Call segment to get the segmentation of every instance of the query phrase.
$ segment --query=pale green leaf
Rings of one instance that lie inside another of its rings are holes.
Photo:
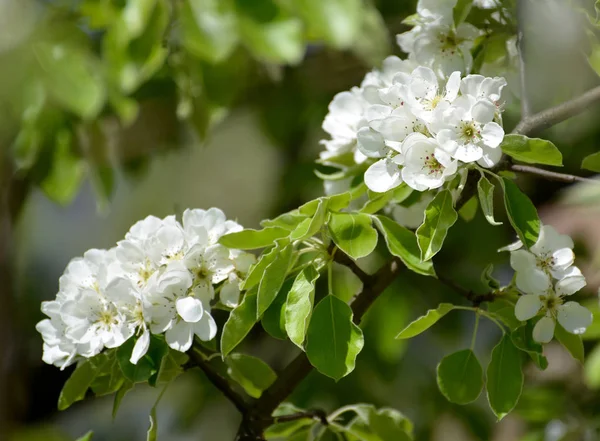
[[[361,213],[332,213],[328,225],[331,236],[335,244],[345,253],[353,259],[357,259],[369,255],[375,248],[377,244],[377,231],[371,226],[371,219],[369,215]]]
[[[241,303],[236,308],[231,311],[230,315],[223,328],[223,332],[221,338],[221,352],[224,358],[245,338],[257,321],[257,292],[255,288],[246,293]]]
[[[293,248],[291,244],[284,247],[266,267],[258,287],[257,304],[257,319],[259,319],[275,299],[281,288],[284,282],[292,260],[293,252]]]
[[[354,370],[357,355],[362,350],[364,343],[363,335],[361,329],[352,322],[352,310],[348,305],[333,295],[328,295],[318,303],[313,312],[307,334],[306,353],[310,362],[319,372],[332,378],[337,381]]]
[[[313,265],[309,265],[302,271],[297,276],[288,294],[285,309],[285,329],[291,341],[302,349],[308,327],[313,306],[316,280],[318,279],[319,273]]]
[[[592,171],[596,172],[600,172],[600,152],[597,152],[592,154],[585,157],[582,162],[581,167],[581,168]]]
[[[58,410],[65,410],[75,402],[83,399],[87,391],[91,386],[97,376],[104,372],[110,366],[112,361],[110,356],[106,352],[81,362],[65,383],[58,400]]]
[[[539,236],[540,228],[540,221],[535,207],[531,201],[517,186],[514,182],[506,178],[500,178],[500,182],[503,186],[506,211],[510,222],[519,237],[526,247],[530,247],[536,243]]]
[[[349,267],[332,261],[331,276],[332,277],[331,286],[332,294],[339,298],[343,301],[347,303],[363,290],[363,282]]]
[[[276,227],[268,227],[261,230],[246,229],[242,231],[231,233],[221,236],[219,243],[229,248],[240,249],[244,250],[251,249],[261,248],[273,245],[275,240],[288,236],[289,236],[290,232],[284,228]]]
[[[516,406],[522,391],[524,378],[521,366],[521,352],[513,343],[509,335],[505,334],[500,342],[493,348],[491,360],[488,366],[486,387],[488,400],[491,408],[499,420],[509,413]]]
[[[425,219],[423,223],[416,231],[418,243],[421,253],[421,261],[428,261],[440,251],[449,229],[456,221],[458,216],[453,206],[453,200],[450,190],[443,190],[437,194],[427,207],[425,211]]]
[[[242,386],[248,395],[254,398],[259,398],[264,390],[265,390],[276,380],[277,376],[270,366],[258,358],[249,355],[234,353],[225,358],[225,362],[228,367],[227,374],[235,381]]]
[[[318,233],[325,222],[327,213],[328,203],[328,198],[320,198],[317,209],[312,217],[313,218],[308,218],[301,222],[291,234],[290,237],[291,240],[303,240],[311,237]]]
[[[584,377],[586,385],[591,389],[596,390],[600,389],[600,345],[596,345],[592,351],[588,355],[585,361],[584,368]]]
[[[509,134],[504,137],[500,147],[504,153],[519,161],[534,164],[540,164],[554,166],[562,166],[562,154],[552,142],[537,138],[529,138],[523,135]]]
[[[494,220],[494,186],[486,177],[482,175],[477,185],[479,199],[481,208],[484,215],[486,219],[490,224],[495,226],[503,224]]]
[[[416,273],[424,275],[435,276],[435,272],[431,261],[421,261],[419,246],[417,242],[417,238],[414,233],[386,216],[378,215],[373,218],[376,226],[382,234],[389,250],[392,255],[399,257],[408,268]]]
[[[569,333],[558,323],[556,323],[555,332],[555,336],[558,341],[565,347],[574,359],[580,361],[578,362],[584,363],[584,357],[585,359],[583,343],[581,336]]]
[[[408,339],[420,334],[432,326],[449,312],[454,309],[454,305],[446,303],[442,303],[435,309],[428,310],[426,315],[420,317],[412,322],[399,333],[396,337],[398,339]]]
[[[483,371],[480,364],[472,350],[468,349],[459,351],[444,357],[437,367],[437,380],[439,388],[443,395],[451,402],[458,404],[467,404],[477,399],[483,388]]]

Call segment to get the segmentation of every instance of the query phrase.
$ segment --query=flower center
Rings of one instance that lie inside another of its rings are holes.
[[[441,33],[437,36],[440,43],[441,49],[443,51],[454,51],[459,43],[459,41],[456,35],[453,31],[446,33]]]
[[[425,167],[429,170],[428,174],[437,174],[441,172],[443,168],[443,165],[437,160],[433,154],[428,154],[424,159],[424,163]]]
[[[542,302],[544,309],[550,312],[554,315],[556,311],[556,308],[563,303],[563,301],[560,297],[553,295],[544,295],[539,297]]]
[[[460,123],[459,128],[460,138],[465,141],[471,141],[475,138],[480,138],[480,130],[473,121],[464,121]]]

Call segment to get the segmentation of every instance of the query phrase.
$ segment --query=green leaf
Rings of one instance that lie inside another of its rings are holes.
[[[458,0],[453,10],[454,25],[457,27],[464,22],[468,15],[473,5],[473,0]]]
[[[582,162],[581,167],[581,168],[592,171],[596,172],[600,172],[600,152],[597,152],[592,154],[585,157]]]
[[[510,222],[520,239],[528,248],[535,244],[539,236],[540,228],[540,222],[536,208],[528,197],[519,189],[515,183],[506,178],[501,178],[500,182],[502,183],[505,195],[505,205],[508,217]]]
[[[472,221],[475,217],[477,213],[477,209],[479,204],[477,196],[473,196],[459,209],[458,213],[461,218],[466,222]]]
[[[89,431],[84,435],[83,436],[78,438],[76,441],[91,441],[93,437],[93,431]]]
[[[246,250],[261,248],[273,245],[274,240],[289,236],[290,232],[284,228],[276,227],[268,227],[261,230],[257,230],[249,229],[224,235],[219,240],[220,244],[230,248]]]
[[[87,51],[66,43],[57,43],[53,44],[44,42],[35,44],[33,50],[44,74],[45,89],[51,94],[53,99],[83,119],[91,119],[97,116],[105,103],[106,93],[97,60],[92,59]]]
[[[283,228],[289,231],[293,230],[301,223],[306,220],[307,216],[303,215],[298,212],[293,211],[288,213],[285,213],[273,219],[269,219],[261,221],[261,226],[266,227],[276,227]]]
[[[309,35],[322,39],[336,48],[341,49],[349,48],[355,40],[361,24],[363,11],[362,1],[358,0],[330,0],[326,1],[318,0],[297,0],[297,10],[302,15],[307,26]]]
[[[134,383],[126,380],[118,391],[115,395],[113,403],[112,416],[113,420],[115,419],[119,408],[123,399],[128,392],[134,387]]]
[[[265,331],[275,338],[284,340],[287,339],[287,334],[285,328],[285,314],[286,302],[289,292],[292,287],[295,278],[287,278],[277,296],[262,316],[261,323]]]
[[[498,319],[507,326],[512,331],[523,325],[516,317],[514,311],[515,305],[511,302],[504,299],[496,299],[492,302],[488,302],[487,306],[488,308],[488,312]]]
[[[335,244],[345,253],[353,259],[357,259],[369,255],[375,248],[377,244],[377,231],[371,226],[371,219],[369,215],[360,213],[353,214],[349,213],[332,213],[328,225],[331,236]]]
[[[266,269],[282,252],[289,244],[289,240],[283,239],[276,242],[275,246],[269,251],[262,254],[256,263],[250,269],[240,289],[248,290],[258,285],[263,278]]]
[[[166,389],[166,385],[159,395],[156,401],[151,409],[149,417],[150,424],[149,428],[147,432],[147,441],[157,441],[157,415],[156,413],[157,407]]]
[[[360,210],[360,213],[373,214],[379,211],[385,207],[389,203],[393,196],[393,192],[390,192],[383,193],[377,193],[369,192],[369,199]]]
[[[314,236],[321,228],[325,222],[327,213],[328,203],[328,199],[320,197],[317,209],[312,218],[308,218],[301,222],[291,234],[290,237],[291,240],[303,240]]]
[[[72,148],[73,135],[69,130],[63,129],[56,134],[56,140],[50,172],[41,183],[41,188],[48,197],[59,204],[65,205],[71,202],[76,195],[85,176],[85,162],[80,158],[74,155]]]
[[[283,248],[267,266],[258,287],[257,304],[257,321],[276,298],[284,282],[292,260],[293,252],[293,246],[290,244]]]
[[[489,365],[487,371],[487,382],[486,384],[488,400],[491,408],[499,420],[509,413],[516,406],[522,391],[524,378],[521,366],[521,353],[519,349],[515,347],[509,335],[505,334],[500,342],[494,347]]]
[[[188,361],[189,357],[184,353],[168,348],[168,353],[162,358],[155,384],[158,385],[168,384],[184,372],[183,371],[182,365]]]
[[[125,380],[117,359],[115,350],[105,352],[110,359],[110,361],[102,371],[98,372],[97,376],[91,386],[92,390],[96,396],[101,396],[111,394],[117,392],[123,384]]]
[[[522,351],[527,353],[539,369],[543,370],[548,367],[548,361],[543,355],[543,347],[538,343],[534,341],[532,336],[533,326],[532,322],[527,322],[526,324],[519,327],[511,332],[511,339],[516,347]]]
[[[185,0],[177,4],[182,8],[178,16],[181,29],[182,45],[192,54],[211,63],[217,63],[225,60],[231,55],[239,40],[234,9],[230,0]]]
[[[588,355],[585,361],[584,368],[584,377],[586,385],[591,389],[596,390],[600,388],[600,345],[596,345],[592,351]]]
[[[134,383],[149,381],[151,377],[157,373],[163,358],[168,353],[168,347],[164,340],[151,336],[150,345],[147,354],[139,360],[137,364],[132,364],[130,360],[135,342],[135,338],[131,338],[117,348],[117,358],[122,371],[126,379]]]
[[[529,138],[523,135],[511,134],[507,134],[504,138],[500,146],[504,153],[519,161],[534,164],[540,164],[554,166],[562,166],[562,154],[552,142],[537,138]]]
[[[412,423],[401,413],[394,409],[388,408],[377,409],[373,405],[367,404],[357,404],[352,406],[347,406],[348,411],[356,412],[356,417],[347,426],[347,433],[361,440],[370,441],[410,441],[411,437],[409,435],[412,431],[413,427]]]
[[[354,370],[357,355],[362,350],[364,343],[363,335],[361,329],[352,322],[352,310],[348,305],[333,295],[328,295],[318,303],[313,312],[307,334],[306,353],[310,362],[319,372],[332,378],[337,381]]]
[[[349,267],[332,261],[331,277],[332,275],[331,288],[331,293],[346,303],[347,303],[363,290],[363,282]]]
[[[302,349],[308,327],[313,306],[316,280],[318,279],[319,273],[313,265],[309,265],[303,271],[298,274],[288,295],[285,307],[285,329],[291,341]]]
[[[255,57],[266,62],[295,64],[301,61],[304,55],[304,46],[302,36],[303,29],[301,21],[298,18],[281,16],[271,21],[265,22],[259,22],[248,16],[238,15],[238,24],[242,40]]]
[[[421,260],[425,261],[429,260],[439,252],[442,246],[449,229],[456,221],[458,216],[453,206],[452,196],[450,190],[443,190],[437,194],[427,207],[425,211],[425,218],[423,224],[417,229],[416,233],[419,247],[421,251]]]
[[[254,288],[246,293],[241,303],[236,308],[232,310],[228,319],[224,326],[221,338],[221,351],[224,358],[241,342],[250,331],[257,321],[257,292]]]
[[[459,351],[444,357],[437,367],[437,382],[440,390],[445,397],[451,402],[458,404],[467,404],[477,399],[483,388],[483,371],[481,366],[472,350],[468,349]]]
[[[486,177],[482,175],[479,181],[477,186],[481,209],[486,219],[490,224],[495,226],[502,225],[502,222],[495,221],[493,211],[494,213],[494,186]]]
[[[249,355],[234,353],[225,358],[225,362],[228,367],[227,374],[235,381],[242,386],[245,391],[253,398],[259,398],[264,390],[265,390],[276,380],[277,376],[270,366],[258,358]]]
[[[584,351],[583,342],[581,336],[569,333],[558,323],[556,323],[555,332],[555,336],[558,341],[565,347],[574,359],[580,361],[578,362],[584,363]]]
[[[295,406],[291,403],[284,402],[274,411],[272,415],[275,419],[275,423],[266,429],[264,434],[266,440],[277,439],[284,439],[289,440],[291,436],[308,426],[312,426],[316,423],[313,419],[305,418],[287,422],[289,421],[278,423],[276,418],[279,417],[293,414],[303,412],[303,410]],[[301,440],[306,441],[307,437]]]
[[[373,218],[377,227],[382,234],[389,250],[392,255],[399,257],[408,268],[416,273],[424,275],[435,276],[435,272],[431,261],[421,261],[420,256],[420,251],[415,234],[386,216],[378,215]]]
[[[59,396],[58,405],[58,410],[64,410],[71,406],[74,402],[82,400],[96,378],[100,374],[106,370],[110,366],[112,361],[110,356],[106,353],[101,354],[81,362],[66,382]]]
[[[432,309],[427,311],[426,315],[420,317],[412,322],[399,333],[396,337],[398,339],[408,339],[420,334],[432,326],[449,312],[454,309],[454,305],[446,303],[441,303],[436,309]]]

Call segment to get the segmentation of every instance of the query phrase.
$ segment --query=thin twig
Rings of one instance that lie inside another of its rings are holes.
[[[578,97],[533,115],[523,118],[513,131],[512,133],[526,135],[546,129],[568,119],[581,113],[588,109],[592,105],[600,102],[600,85],[589,90]]]
[[[188,351],[188,355],[195,365],[199,367],[204,373],[210,382],[228,398],[242,415],[246,415],[248,412],[248,405],[242,397],[232,389],[228,381],[224,378],[207,363],[202,354],[198,352],[196,348],[192,347],[192,350]]]
[[[478,294],[472,291],[464,289],[453,281],[439,274],[438,273],[438,278],[439,282],[447,286],[468,300],[471,301],[474,307],[478,307],[484,302],[489,302],[494,301],[496,297],[495,293],[491,292],[483,294]]]
[[[583,182],[598,185],[600,184],[600,180],[573,175],[560,173],[546,170],[531,166],[515,164],[509,164],[506,169],[516,172],[534,175],[553,181],[568,183]]]

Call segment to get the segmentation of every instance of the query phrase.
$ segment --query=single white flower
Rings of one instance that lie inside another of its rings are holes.
[[[520,241],[513,245],[510,262],[512,267],[517,273],[517,281],[525,287],[533,286],[525,290],[538,289],[544,289],[548,284],[552,276],[558,280],[573,274],[569,271],[574,262],[573,241],[569,236],[560,234],[550,225],[543,225],[536,243],[528,250],[523,249]]]
[[[565,297],[570,296],[585,286],[586,282],[579,270],[573,267],[570,275],[557,282],[554,287],[550,281],[545,287],[519,284],[517,279],[517,287],[527,294],[520,296],[515,306],[515,315],[517,319],[524,321],[533,318],[541,311],[545,314],[534,327],[533,336],[535,340],[541,343],[547,343],[552,339],[556,321],[560,322],[564,329],[573,334],[582,334],[591,323],[593,318],[591,312],[577,302],[571,301],[565,302]]]
[[[504,129],[493,120],[496,108],[489,100],[477,100],[469,95],[463,95],[455,100],[450,108],[444,112],[443,123],[445,127],[437,132],[437,139],[441,146],[455,158],[463,162],[468,163],[477,161],[481,166],[490,167],[494,165],[500,160],[502,153],[499,147],[504,137]]]
[[[220,237],[226,234],[240,231],[244,228],[235,221],[227,220],[223,211],[217,208],[211,208],[207,210],[197,209],[186,209],[183,214],[182,219],[183,228],[187,240],[190,245],[201,244],[207,245],[217,243]]]
[[[442,149],[435,139],[427,137],[419,133],[415,133],[408,136],[403,144],[404,162],[404,166],[401,171],[401,179],[408,185],[415,190],[422,191],[441,187],[445,182],[453,177],[457,171],[457,161],[452,158],[450,154]]]

